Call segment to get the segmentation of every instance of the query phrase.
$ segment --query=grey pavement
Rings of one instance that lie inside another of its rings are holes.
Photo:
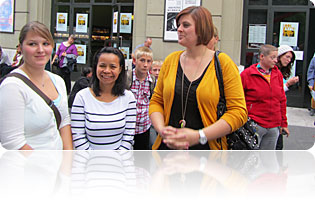
[[[315,139],[315,126],[314,122],[315,120],[315,116],[310,116],[309,113],[308,109],[303,108],[287,107],[287,115],[290,134],[290,136],[288,137],[284,137],[284,150],[305,150],[309,149],[314,145]]]

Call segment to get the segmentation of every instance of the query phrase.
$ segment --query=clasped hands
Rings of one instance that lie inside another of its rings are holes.
[[[186,150],[191,146],[195,145],[199,143],[199,135],[198,130],[194,130],[189,128],[175,128],[171,126],[167,126],[162,129],[160,134],[163,138],[163,142],[167,145],[167,147],[171,149]]]

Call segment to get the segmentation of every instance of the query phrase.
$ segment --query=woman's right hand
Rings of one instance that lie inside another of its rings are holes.
[[[295,84],[299,81],[299,77],[297,76],[290,78],[287,82],[288,86],[294,85]]]

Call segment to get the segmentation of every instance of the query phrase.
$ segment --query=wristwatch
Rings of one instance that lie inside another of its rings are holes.
[[[207,143],[207,137],[205,135],[203,130],[201,128],[199,131],[199,137],[200,135],[199,140],[200,144],[204,145],[205,144]]]

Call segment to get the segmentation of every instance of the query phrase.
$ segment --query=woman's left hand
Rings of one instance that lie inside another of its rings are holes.
[[[189,128],[179,128],[181,129],[177,129],[176,134],[166,137],[165,137],[163,141],[169,148],[174,149],[188,149],[189,147],[199,143],[199,135],[198,130],[194,130]]]
[[[284,135],[283,132],[285,132],[287,137],[289,137],[290,133],[288,128],[286,127],[281,127],[280,132],[281,130],[280,134]]]

